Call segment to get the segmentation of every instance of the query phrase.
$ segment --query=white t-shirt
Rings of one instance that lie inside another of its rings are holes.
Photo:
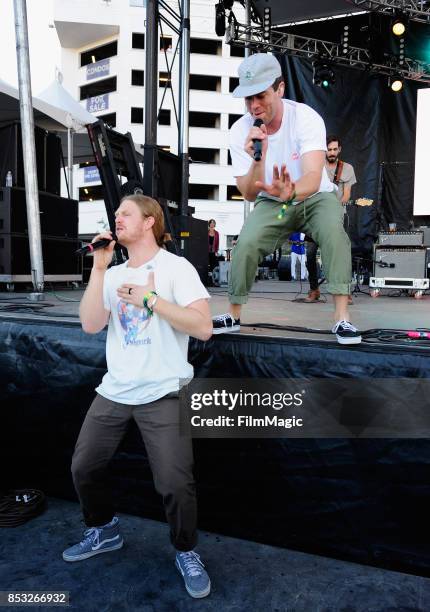
[[[265,164],[265,182],[271,185],[273,178],[273,165],[277,163],[279,170],[282,164],[286,165],[293,182],[295,182],[302,176],[301,155],[311,151],[326,151],[326,132],[323,120],[310,106],[289,100],[283,99],[283,115],[281,125],[277,132],[268,136],[268,147]],[[250,113],[246,114],[234,123],[230,130],[230,148],[234,177],[246,175],[249,170],[253,160],[244,149],[247,136],[255,120]],[[330,181],[324,166],[319,192],[332,192],[334,187]],[[278,200],[263,191],[259,195]]]
[[[180,378],[188,379],[193,377],[193,368],[187,357],[189,336],[174,329],[167,321],[156,314],[148,316],[146,309],[127,304],[117,296],[117,289],[124,283],[143,285],[147,284],[149,272],[153,271],[156,292],[161,298],[184,307],[197,300],[209,298],[209,294],[201,282],[196,270],[186,259],[160,249],[153,259],[138,268],[128,268],[128,262],[111,268],[105,274],[103,291],[104,307],[111,312],[107,334],[106,355],[108,370],[96,392],[108,399],[126,404],[134,405],[152,402],[172,392],[178,391]]]

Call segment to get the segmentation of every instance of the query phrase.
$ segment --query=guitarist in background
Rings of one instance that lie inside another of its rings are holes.
[[[346,205],[349,201],[351,197],[351,188],[357,182],[353,166],[346,162],[342,161],[339,157],[342,149],[339,137],[335,135],[327,135],[327,148],[325,165],[330,181],[334,183],[337,187],[336,196],[342,205]],[[320,297],[320,291],[318,287],[318,275],[316,258],[318,246],[313,240],[306,242],[306,264],[308,271],[310,289],[307,296],[304,301],[310,303],[318,301]],[[352,304],[352,299],[349,295],[349,304]]]

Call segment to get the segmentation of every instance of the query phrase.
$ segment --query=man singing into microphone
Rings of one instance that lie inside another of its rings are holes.
[[[123,543],[111,495],[105,480],[106,467],[112,458],[132,418],[137,423],[144,441],[156,489],[162,496],[173,546],[176,550],[176,566],[183,577],[188,594],[196,598],[206,597],[210,591],[210,581],[200,557],[194,550],[197,540],[196,523],[197,519],[192,447],[192,439],[179,435],[179,380],[193,377],[193,369],[187,358],[188,335],[207,340],[213,333],[206,291],[192,265],[185,259],[172,254],[162,248],[164,236],[164,216],[160,205],[151,198],[139,194],[125,197],[116,212],[116,232],[119,243],[127,248],[129,256],[128,262],[107,269],[112,260],[114,245],[113,240],[105,249],[94,250],[94,261],[89,283],[80,305],[80,318],[84,331],[91,334],[98,333],[108,324],[106,351],[107,370],[82,426],[72,460],[72,475],[87,527],[82,541],[63,552],[63,560],[72,562],[121,548]],[[95,237],[94,241],[113,238],[108,232]]]
[[[233,169],[238,188],[246,200],[255,201],[255,207],[243,226],[232,259],[229,289],[230,312],[213,318],[214,333],[239,331],[241,308],[247,301],[259,261],[286,241],[291,233],[297,231],[310,235],[320,245],[329,291],[333,295],[335,307],[333,332],[340,344],[356,344],[361,342],[360,332],[349,322],[348,298],[351,275],[351,250],[349,240],[343,228],[343,213],[325,169],[326,135],[324,123],[321,117],[307,105],[283,99],[285,85],[279,63],[272,55],[261,53],[246,58],[239,67],[239,84],[232,96],[245,98],[247,113],[234,123],[230,131],[230,147]],[[261,142],[261,160],[259,150]]]

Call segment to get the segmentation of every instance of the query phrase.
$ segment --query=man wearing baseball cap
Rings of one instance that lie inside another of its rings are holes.
[[[246,200],[255,202],[254,209],[243,226],[232,259],[229,288],[230,312],[213,318],[214,334],[240,331],[240,316],[242,305],[246,303],[252,286],[259,261],[286,241],[291,233],[297,231],[310,235],[320,246],[329,292],[333,294],[335,307],[333,332],[340,344],[356,344],[361,342],[360,332],[349,322],[348,305],[349,286],[351,279],[351,250],[349,240],[343,228],[343,213],[325,169],[326,133],[323,119],[309,106],[283,98],[285,86],[280,65],[273,55],[261,53],[246,58],[238,68],[239,82],[232,96],[245,98],[247,113],[232,125],[230,132],[230,149],[234,174],[238,188]]]

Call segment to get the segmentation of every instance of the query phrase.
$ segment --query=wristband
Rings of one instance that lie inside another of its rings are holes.
[[[153,314],[153,310],[148,305],[148,301],[151,297],[155,295],[155,296],[159,295],[154,291],[149,291],[148,293],[144,295],[143,300],[143,305],[146,310],[147,310],[149,315],[152,316]]]
[[[277,217],[280,220],[285,216],[286,212],[286,210],[294,201],[296,197],[296,193],[295,188],[293,192],[293,193],[289,199],[283,204],[281,209]]]

